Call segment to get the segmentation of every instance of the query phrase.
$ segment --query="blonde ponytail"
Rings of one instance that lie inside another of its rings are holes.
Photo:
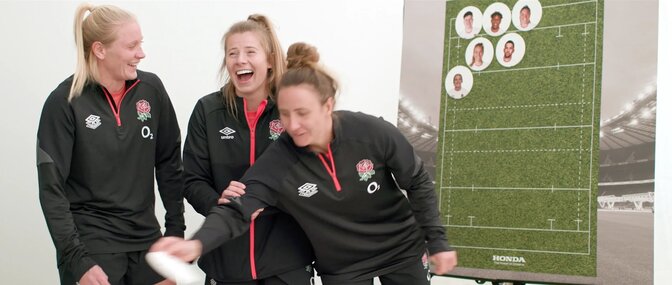
[[[87,3],[79,4],[75,14],[74,25],[74,32],[77,54],[76,58],[77,62],[69,95],[68,100],[71,101],[82,93],[84,86],[89,82],[94,81],[98,81],[99,75],[97,67],[97,61],[92,53],[92,46],[94,42],[99,42],[104,45],[108,45],[116,40],[116,31],[119,26],[130,21],[136,21],[135,17],[128,12],[115,6],[107,5],[96,6]]]
[[[74,21],[74,34],[77,53],[76,58],[76,66],[68,99],[70,101],[79,95],[82,91],[84,86],[89,79],[90,76],[87,65],[87,58],[88,56],[85,52],[83,34],[82,28],[84,19],[86,13],[91,11],[94,6],[85,2],[77,8]]]

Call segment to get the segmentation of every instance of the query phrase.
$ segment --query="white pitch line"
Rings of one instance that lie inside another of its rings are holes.
[[[440,189],[453,189],[460,190],[458,189],[475,190],[524,190],[547,191],[590,191],[590,188],[557,188],[553,187],[549,188],[545,187],[490,187],[468,186],[441,186]]]
[[[597,97],[596,96],[597,75],[596,72],[597,65],[593,65],[593,96],[592,101],[593,105],[591,115],[591,124],[595,125],[595,102]],[[590,156],[591,158],[589,163],[590,165],[588,173],[589,173],[589,181],[588,185],[592,185],[593,163],[593,146],[596,128],[592,128],[591,131]],[[597,62],[597,39],[598,25],[594,25],[594,55],[593,62]],[[592,198],[593,194],[591,189],[588,196],[588,213],[591,213],[592,207]],[[589,233],[587,240],[587,246],[589,254],[591,253],[591,234]],[[595,22],[597,22],[599,18],[598,11],[599,13],[599,5],[595,5]],[[592,215],[588,214],[588,230],[591,231],[592,230],[591,217]]]
[[[440,167],[439,186],[443,185],[443,180],[446,160],[445,153],[446,141],[447,137],[444,135],[441,147],[442,155],[441,163]],[[449,96],[444,96],[444,106],[443,123],[445,127],[448,114],[447,113],[449,108],[448,107],[449,102],[448,98]],[[449,181],[452,181],[452,154],[449,163]],[[453,31],[452,26],[454,19],[451,19],[449,23],[449,41],[452,36]],[[447,213],[450,213],[451,207],[451,193],[449,190],[448,197],[448,206]],[[446,61],[447,65],[450,61],[451,51],[451,46],[449,42],[448,47],[448,60]],[[439,201],[441,201],[443,193],[440,190],[439,195]],[[439,211],[442,211],[441,204],[443,203],[439,203]],[[455,118],[453,118],[453,128],[455,125]],[[454,115],[457,112],[453,111]],[[458,40],[458,46],[459,44],[459,38]],[[451,136],[451,141],[453,139]],[[450,68],[450,66],[447,67]]]
[[[568,3],[552,5],[542,6],[544,8],[553,8],[567,6],[583,4],[590,3],[597,3],[597,1],[593,0],[592,1],[588,1],[578,2]]]
[[[546,26],[542,26],[534,28],[534,30],[557,29],[565,28],[570,27],[586,25],[595,25],[597,21],[592,21],[588,22],[584,22],[568,24],[560,25]],[[517,30],[510,30],[504,33],[507,34],[521,32],[523,30],[519,30],[515,29]],[[457,40],[463,39],[459,36],[452,36],[452,32],[450,37],[450,39],[459,39]],[[475,35],[475,37],[478,36],[487,36],[487,34],[485,33],[480,33]],[[451,18],[451,23],[452,25],[452,21],[456,20],[456,18]]]
[[[549,232],[562,232],[575,233],[579,233],[583,234],[588,233],[588,231],[570,230],[560,230],[554,229],[550,230],[548,229],[526,228],[514,228],[504,227],[482,226],[477,226],[461,225],[457,225],[454,224],[450,225],[444,225],[444,227],[466,228],[479,229],[503,230],[505,230],[526,231]]]
[[[455,108],[450,110],[461,111],[470,111],[493,110],[509,109],[524,108],[538,108],[553,107],[557,107],[575,105],[581,105],[586,103],[572,102],[574,103],[554,103],[542,104],[520,105],[498,106],[481,107],[461,108]]]
[[[532,252],[539,253],[561,254],[576,255],[590,255],[590,253],[580,252],[568,252],[556,251],[534,250],[523,249],[507,248],[499,248],[485,247],[467,246],[455,245],[451,245],[451,247],[456,248],[465,248],[476,249],[491,250],[512,251]]]
[[[597,23],[594,21],[590,21],[592,22],[584,22],[561,25],[549,26],[538,27],[534,29],[537,30],[552,29],[559,28],[564,28],[577,26],[588,25],[593,25]]]
[[[558,69],[561,67],[582,67],[586,65],[594,65],[594,62],[590,62],[586,63],[564,64],[558,64],[547,66],[530,67],[522,68],[515,68],[496,70],[483,71],[479,71],[479,73],[497,73],[502,72],[523,71],[529,70],[546,69],[550,69],[554,68]]]
[[[445,130],[443,131],[447,133],[452,132],[464,132],[487,131],[497,131],[520,130],[526,130],[547,129],[570,128],[581,128],[592,127],[592,125],[572,125],[568,126],[550,126],[528,127],[523,127],[501,128],[489,128],[467,129],[459,129]]]
[[[581,152],[584,150],[580,149],[514,149],[508,150],[503,149],[499,150],[467,150],[455,151],[451,151],[451,153],[513,153],[534,152]]]

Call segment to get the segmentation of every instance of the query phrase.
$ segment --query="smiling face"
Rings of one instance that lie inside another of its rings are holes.
[[[473,53],[472,66],[481,66],[483,62],[482,57],[483,59],[483,45],[481,44],[476,44],[474,47]]]
[[[140,27],[136,21],[130,21],[120,25],[116,31],[117,35],[115,40],[106,46],[98,42],[94,42],[94,52],[97,58],[100,77],[100,81],[106,83],[106,85],[123,86],[124,81],[137,78],[137,65],[145,56],[141,46],[143,38]]]
[[[519,19],[520,17],[520,24],[522,28],[527,28],[530,23],[530,8],[526,6],[521,9]]]
[[[225,62],[227,71],[235,88],[236,95],[243,97],[266,97],[270,91],[267,88],[268,72],[271,67],[267,54],[262,45],[258,35],[254,32],[244,32],[230,35],[225,42]]]
[[[325,103],[320,102],[321,97],[317,90],[310,85],[304,83],[297,85],[284,87],[279,90],[277,100],[277,104],[283,126],[288,134],[293,140],[295,145],[299,147],[307,147],[315,152],[324,152],[332,138],[333,121],[332,116],[334,104],[333,98],[329,97]]]
[[[499,31],[501,22],[502,16],[498,14],[493,14],[491,17],[491,31],[493,32],[497,32]]]

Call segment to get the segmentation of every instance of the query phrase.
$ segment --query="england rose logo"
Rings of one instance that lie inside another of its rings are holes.
[[[371,160],[367,159],[362,159],[356,166],[357,171],[360,177],[360,181],[367,181],[376,173],[373,169],[373,164]]]
[[[136,103],[136,108],[138,116],[137,119],[143,122],[150,118],[151,118],[151,112],[150,114],[151,108],[150,103],[143,99],[137,102]]]
[[[272,121],[269,124],[269,129],[270,135],[269,139],[273,140],[277,140],[284,130],[284,128],[280,120],[277,119]]]

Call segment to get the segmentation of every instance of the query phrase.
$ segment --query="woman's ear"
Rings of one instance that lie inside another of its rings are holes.
[[[97,41],[92,44],[92,49],[93,53],[98,60],[101,60],[105,58],[105,55],[106,51],[105,47],[101,42]]]
[[[334,109],[335,101],[334,97],[329,97],[325,103],[326,109],[327,107],[327,112],[331,115],[333,113]]]

